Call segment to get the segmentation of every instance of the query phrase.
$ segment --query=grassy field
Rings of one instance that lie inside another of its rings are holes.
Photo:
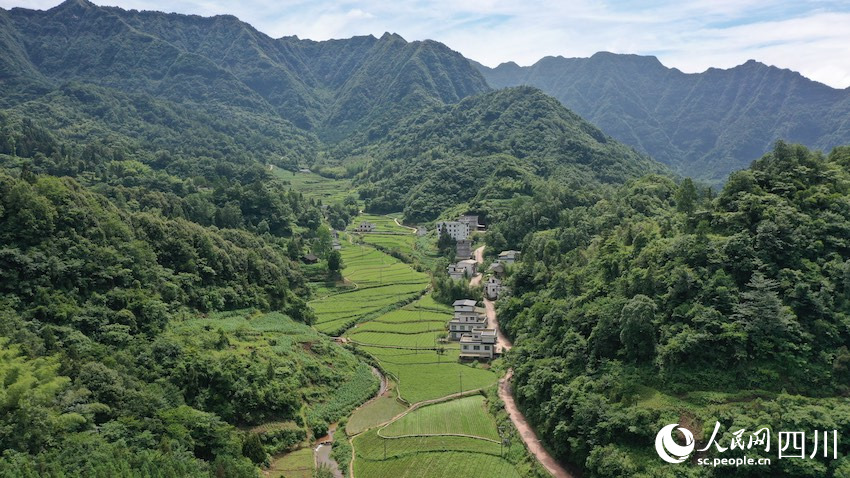
[[[356,410],[348,419],[345,432],[349,435],[355,435],[361,433],[366,430],[386,422],[405,411],[406,407],[399,402],[396,398],[396,386],[393,381],[389,381],[388,386],[388,391],[383,395],[366,405]]]
[[[312,449],[308,447],[288,453],[279,458],[273,460],[266,476],[274,478],[312,478],[315,467],[313,453]]]
[[[497,456],[479,453],[457,452],[418,452],[410,455],[385,460],[375,461],[359,458],[354,461],[355,476],[374,478],[431,478],[435,477],[448,478],[521,478],[514,466],[509,462]]]
[[[412,435],[434,435],[451,434],[470,435],[495,440],[500,440],[494,419],[485,408],[484,396],[478,395],[467,397],[421,407],[411,412],[380,430],[380,436],[388,438]]]
[[[391,310],[394,305],[407,302],[422,294],[429,285],[428,275],[417,271],[408,265],[388,255],[367,246],[353,245],[344,242],[341,252],[344,266],[343,274],[349,285],[336,291],[327,289],[324,296],[310,302],[318,318],[316,329],[327,334],[338,334],[369,315]]]

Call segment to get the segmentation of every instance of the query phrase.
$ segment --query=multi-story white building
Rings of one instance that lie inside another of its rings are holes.
[[[449,321],[449,336],[450,340],[458,340],[465,334],[471,333],[475,329],[485,328],[487,325],[487,320],[486,315],[482,313],[482,309],[476,307],[476,302],[468,299],[455,301],[453,304],[455,309],[453,319]]]
[[[463,240],[468,238],[470,232],[469,225],[465,223],[454,221],[443,221],[436,223],[436,227],[438,236],[443,234],[444,232],[455,240]]]
[[[497,335],[495,329],[480,328],[474,330],[470,333],[464,334],[460,339],[460,359],[485,359],[489,360],[494,358],[496,354],[496,349]]]
[[[484,288],[484,292],[487,298],[491,300],[497,299],[502,290],[502,285],[501,280],[493,276],[491,276],[485,284]]]

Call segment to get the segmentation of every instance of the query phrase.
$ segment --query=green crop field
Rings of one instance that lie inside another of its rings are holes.
[[[453,434],[469,435],[496,440],[500,440],[494,419],[486,409],[484,398],[481,394],[417,408],[379,431],[380,435],[388,438],[409,435],[430,435]]]
[[[336,179],[326,178],[314,173],[310,173],[294,172],[282,169],[278,167],[273,167],[272,171],[274,175],[289,184],[292,190],[300,192],[307,198],[321,200],[323,204],[341,203],[346,196],[350,195],[354,195],[350,179]]]
[[[406,407],[399,402],[396,398],[396,386],[394,382],[390,380],[388,384],[388,390],[381,396],[369,403],[357,409],[349,418],[346,425],[346,433],[351,436],[362,432],[368,429],[387,422],[398,415],[405,411]]]
[[[355,437],[353,441],[357,456],[370,460],[382,460],[384,456],[384,450],[386,445],[387,458],[398,457],[420,452],[437,451],[462,451],[487,454],[498,456],[501,450],[499,444],[490,441],[473,438],[453,436],[429,436],[394,438],[387,439],[378,435],[378,430],[374,429]]]
[[[459,392],[462,385],[464,391],[481,388],[494,384],[499,377],[488,369],[458,362],[459,348],[456,342],[440,343],[437,338],[445,332],[445,325],[452,315],[450,307],[435,302],[429,293],[421,298],[401,308],[384,314],[348,330],[345,335],[360,345],[362,349],[375,357],[386,370],[398,378],[400,395],[411,403],[440,397]],[[437,347],[443,350],[443,354],[437,354]]]
[[[420,351],[363,346],[362,349],[376,357],[384,369],[398,377],[400,394],[406,400],[412,403],[430,399],[438,398],[459,392],[462,386],[464,391],[482,388],[495,384],[498,379],[497,374],[482,367],[476,367],[458,362],[458,348],[447,349],[445,355],[438,355],[434,350]]]
[[[354,468],[355,476],[374,478],[430,478],[434,477],[449,478],[521,478],[514,466],[509,462],[497,456],[479,453],[457,452],[421,452],[405,456],[378,461],[356,458],[354,462]]]
[[[312,449],[308,447],[288,453],[279,458],[273,460],[267,472],[269,477],[276,478],[312,478],[315,466],[314,458]]]
[[[339,333],[372,314],[389,310],[395,305],[410,301],[423,292],[428,287],[429,281],[427,274],[422,273],[392,257],[368,246],[353,245],[343,242],[341,253],[344,266],[342,273],[349,285],[335,293],[331,290],[326,290],[326,295],[310,302],[318,318],[316,325],[317,330],[331,334]]]
[[[429,238],[416,235],[413,228],[397,224],[394,217],[390,215],[385,216],[362,214],[354,219],[349,227],[349,232],[362,222],[366,221],[375,224],[375,232],[356,234],[363,242],[376,247],[388,253],[402,253],[408,263],[414,261],[430,268],[439,256],[435,241]]]

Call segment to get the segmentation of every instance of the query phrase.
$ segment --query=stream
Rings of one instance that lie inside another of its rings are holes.
[[[334,423],[329,426],[327,435],[317,440],[314,450],[314,456],[317,468],[320,466],[326,466],[332,471],[334,478],[345,478],[340,469],[338,464],[332,457],[332,444],[334,435],[337,430],[338,424]],[[372,366],[372,373],[381,380],[379,390],[375,396],[360,406],[362,407],[381,396],[386,392],[388,385],[386,377],[376,368]]]

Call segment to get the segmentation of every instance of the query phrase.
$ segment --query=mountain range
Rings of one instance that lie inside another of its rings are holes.
[[[489,89],[483,78],[461,55],[434,41],[408,42],[393,34],[319,42],[289,37],[273,39],[232,16],[203,17],[95,6],[86,0],[69,0],[45,12],[18,8],[0,12],[0,40],[3,51],[0,70],[6,102],[13,91],[28,99],[67,81],[81,81],[125,91],[144,92],[163,99],[221,104],[251,111],[277,114],[300,128],[327,138],[336,138],[383,118],[387,120],[404,111],[438,103],[451,102]]]
[[[696,75],[665,67],[654,57],[598,53],[589,58],[548,57],[527,68],[509,62],[492,69],[471,61],[441,43],[430,41],[409,42],[391,33],[317,42],[290,37],[274,39],[232,16],[205,17],[95,6],[86,0],[69,0],[49,10],[0,9],[0,108],[13,115],[28,116],[57,132],[113,142],[116,134],[144,150],[162,134],[140,134],[140,123],[156,125],[156,129],[173,135],[193,131],[186,139],[201,144],[235,142],[268,162],[311,165],[339,155],[320,152],[337,144],[379,141],[410,117],[498,88],[526,85],[538,88],[612,137],[669,166],[676,173],[714,183],[722,182],[730,172],[745,167],[782,139],[825,150],[850,141],[850,90],[836,90],[795,73],[752,61],[728,70],[712,69]],[[200,135],[198,125],[210,125],[216,136]],[[99,98],[97,107],[80,98]]]
[[[522,85],[534,86],[555,97],[567,107],[598,126],[607,133],[670,166],[678,173],[712,182],[721,182],[732,171],[743,168],[772,148],[772,144],[779,139],[799,143],[826,151],[850,140],[850,89],[838,90],[808,79],[795,72],[770,66],[752,60],[727,70],[712,68],[696,75],[663,66],[654,56],[623,55],[601,52],[589,58],[547,57],[528,67],[521,67],[512,61],[493,68],[475,64],[493,88]]]

